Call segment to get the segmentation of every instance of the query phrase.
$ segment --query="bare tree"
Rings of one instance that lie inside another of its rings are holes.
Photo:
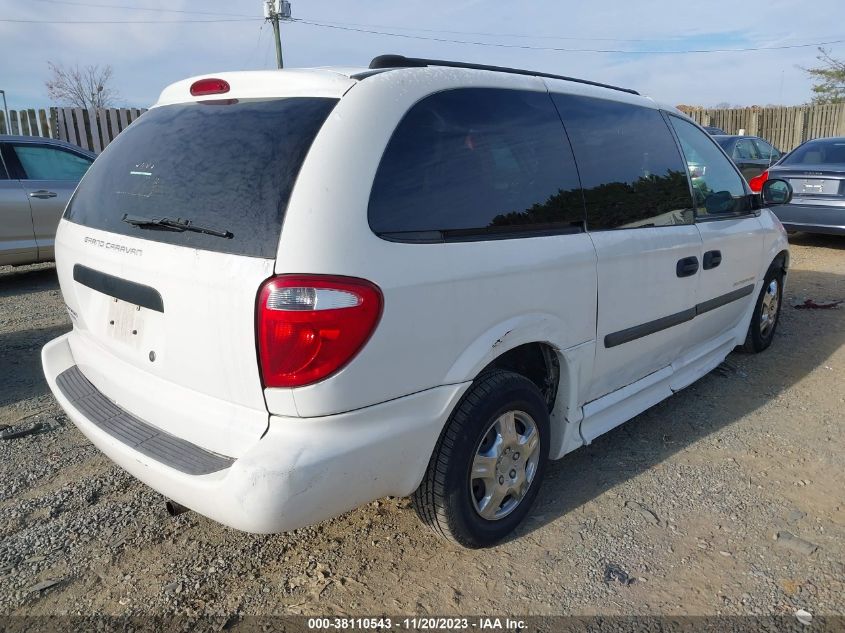
[[[114,106],[118,95],[115,89],[111,86],[113,73],[112,67],[108,65],[102,67],[95,65],[66,67],[61,64],[47,63],[52,76],[45,82],[49,98],[58,104],[87,109],[107,108]]]

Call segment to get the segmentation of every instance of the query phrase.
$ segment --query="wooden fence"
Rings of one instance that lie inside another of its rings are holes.
[[[680,108],[700,124],[719,127],[730,134],[742,133],[763,137],[783,151],[789,151],[807,139],[835,136],[845,136],[845,103],[825,105],[764,108],[710,109],[682,106]],[[98,153],[125,128],[147,110],[135,108],[88,110],[77,108],[54,108],[9,110],[9,122],[5,118],[5,114],[0,109],[0,134],[10,134],[59,138]]]
[[[8,122],[4,112],[0,109],[0,134],[7,134],[62,139],[94,152],[99,153],[123,130],[143,113],[145,109],[131,108],[88,110],[77,108],[53,108],[48,109],[34,109],[10,110]]]
[[[845,136],[845,103],[836,104],[805,106],[762,108],[712,109],[681,107],[688,115],[702,125],[707,125],[719,127],[729,134],[738,134],[742,129],[744,134],[760,136],[770,142],[782,151],[789,151],[804,141],[809,139],[835,136]]]

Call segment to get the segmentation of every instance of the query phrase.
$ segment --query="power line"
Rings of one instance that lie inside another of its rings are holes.
[[[252,61],[256,54],[259,50],[260,43],[263,32],[264,23],[262,23],[259,29],[258,36],[253,49],[247,60],[244,64],[244,67],[249,67]]]
[[[339,30],[408,39],[487,47],[562,52],[572,52],[618,54],[648,54],[663,55],[717,53],[731,53],[808,48],[843,43],[845,39],[836,39],[811,43],[751,47],[673,50],[636,50],[605,48],[578,48],[545,46],[457,39],[400,33],[360,27],[344,26],[338,23],[329,23],[295,18],[283,20],[290,23]],[[122,25],[129,24],[188,24],[246,22],[256,21],[261,18],[233,17],[229,18],[172,20],[49,20],[0,18],[0,23],[39,24],[55,24],[59,25],[78,24]],[[70,0],[61,0],[69,4]]]
[[[328,28],[336,27],[340,28],[359,27],[363,29],[389,29],[403,31],[430,33],[439,33],[457,35],[470,35],[488,37],[500,37],[545,40],[585,41],[629,42],[640,43],[678,41],[686,40],[690,36],[673,36],[662,38],[621,38],[531,34],[519,33],[484,32],[438,29],[431,29],[393,25],[340,22],[317,20],[308,21],[295,19],[289,21],[301,21],[315,26],[319,25]],[[206,15],[251,18],[252,16],[246,14],[145,7],[131,5],[109,4],[82,2],[73,0],[35,0],[41,2],[66,5],[153,12]],[[378,31],[381,34],[397,36],[403,35]]]
[[[438,33],[461,35],[469,35],[489,37],[496,37],[561,40],[584,41],[634,42],[639,43],[672,41],[688,39],[689,36],[674,36],[663,38],[647,38],[643,39],[631,38],[615,38],[579,36],[542,35],[490,32],[480,32],[456,30],[432,29],[391,25],[337,22],[320,20],[319,24],[326,26],[361,27],[375,29],[389,29],[403,31]]]
[[[217,12],[185,10],[162,8],[143,7],[128,5],[123,5],[92,3],[69,0],[37,0],[35,1],[56,4],[100,8],[155,12],[164,13],[194,14],[201,15],[209,15],[235,17],[253,17],[245,14],[235,14],[224,12]]]
[[[44,24],[62,25],[71,24],[94,24],[115,25],[138,24],[186,24],[209,23],[244,22],[255,22],[261,18],[230,18],[189,20],[43,20],[21,19],[12,19],[0,18],[0,22],[5,23]]]
[[[561,47],[539,46],[463,40],[397,33],[372,29],[349,27],[326,23],[294,18],[289,21],[294,23],[340,30],[389,36],[401,38],[490,47],[566,52],[616,53],[623,54],[678,54],[711,53],[746,52],[768,50],[780,50],[813,47],[842,43],[845,39],[832,40],[814,43],[784,45],[763,47],[749,47],[728,49],[724,48],[710,49],[666,50],[634,50],[612,49],[574,48]]]

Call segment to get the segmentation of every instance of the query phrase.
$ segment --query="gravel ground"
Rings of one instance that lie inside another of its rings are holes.
[[[69,328],[52,264],[0,271],[0,427],[33,433],[0,442],[0,615],[102,614],[215,616],[289,614],[554,614],[789,615],[801,607],[814,615],[845,615],[845,387],[845,310],[797,310],[791,304],[845,298],[845,239],[798,235],[793,241],[793,262],[782,321],[773,348],[759,356],[733,353],[720,368],[680,393],[551,466],[533,514],[514,539],[489,551],[461,551],[445,545],[420,527],[407,499],[385,499],[309,529],[273,536],[244,535],[191,513],[169,518],[162,497],[108,462],[68,421],[49,394],[40,369],[39,348]]]

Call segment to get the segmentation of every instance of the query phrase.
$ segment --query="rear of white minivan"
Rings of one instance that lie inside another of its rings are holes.
[[[106,454],[137,477],[178,502],[226,524],[249,531],[268,532],[297,527],[314,515],[282,508],[310,476],[304,447],[284,439],[302,428],[296,424],[273,436],[263,387],[290,386],[290,371],[309,372],[304,380],[321,378],[333,369],[325,364],[314,369],[315,335],[336,365],[355,354],[380,317],[381,294],[374,285],[336,277],[310,285],[308,277],[274,277],[274,266],[287,203],[311,145],[352,79],[316,72],[310,78],[287,72],[244,79],[241,75],[178,84],[163,93],[164,104],[151,109],[107,147],[84,178],[66,210],[56,238],[56,270],[74,330],[48,344],[41,354],[46,376],[53,393],[76,425]],[[308,309],[321,318],[351,312],[343,333],[335,323],[309,328],[298,323],[297,314]],[[259,348],[276,343],[283,350],[263,350]],[[331,441],[326,441],[326,460],[331,458]]]

